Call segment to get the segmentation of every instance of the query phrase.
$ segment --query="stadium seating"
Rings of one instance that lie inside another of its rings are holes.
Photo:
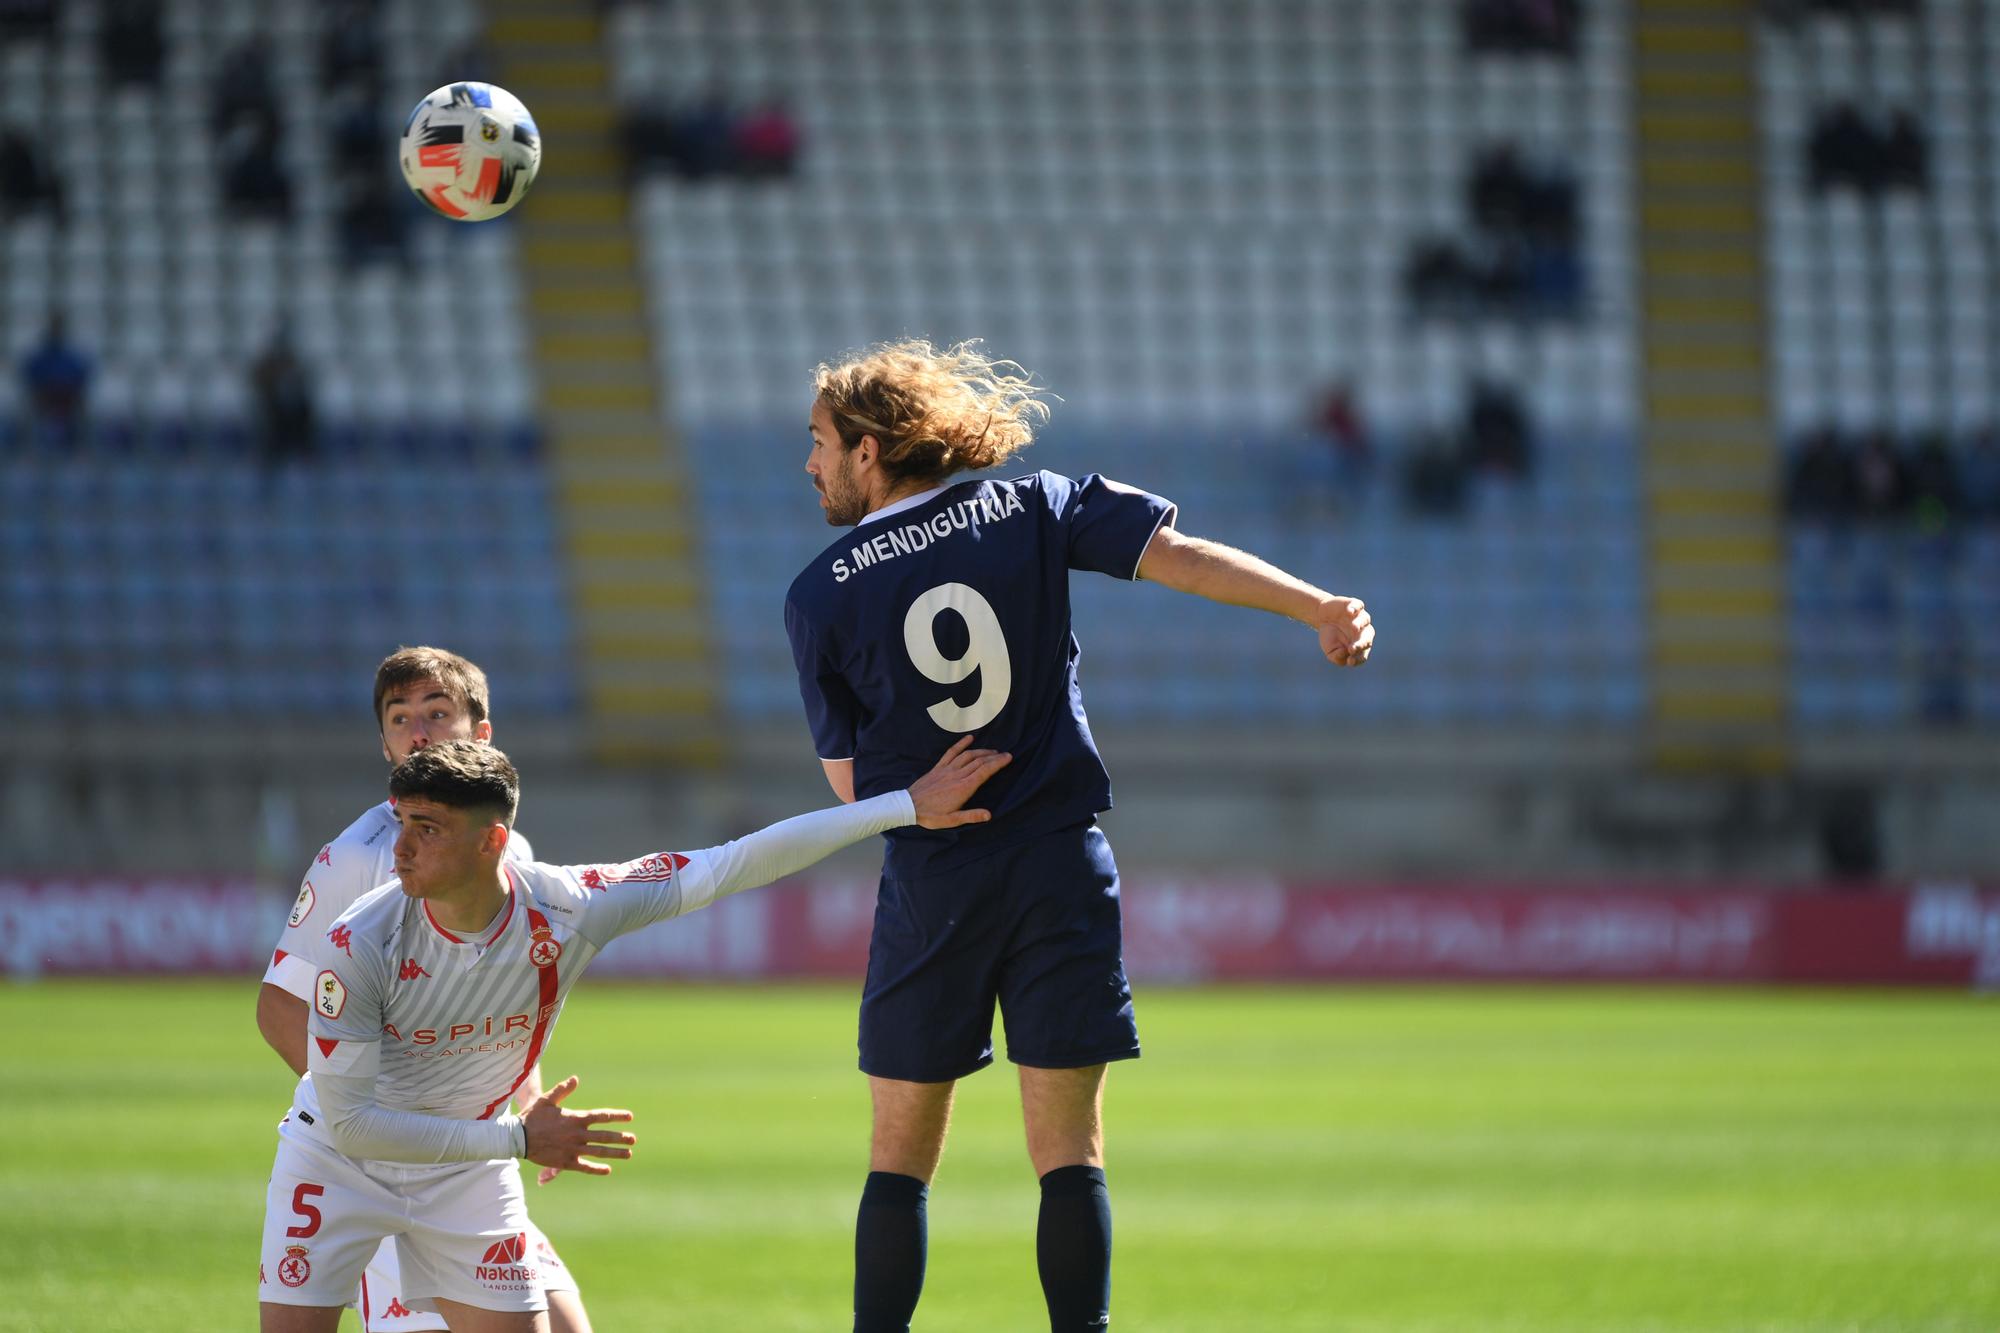
[[[1781,438],[1789,442],[1825,425],[1851,434],[1886,428],[1904,442],[1937,431],[1958,443],[1995,422],[2000,343],[1994,336],[1991,255],[2000,224],[2000,163],[1992,156],[1987,89],[2000,71],[2000,10],[1979,0],[1928,0],[1913,14],[1804,13],[1794,22],[1761,25],[1759,57],[1773,402]],[[1801,724],[1995,721],[2000,661],[1991,628],[2000,616],[2000,548],[1991,529],[1944,535],[1909,524],[1859,531],[1801,518],[1790,535],[1793,708]],[[1929,162],[1925,187],[1866,196],[1852,189],[1811,190],[1807,143],[1818,113],[1843,102],[1872,115],[1911,110],[1922,128]]]
[[[1587,725],[1631,722],[1643,708],[1635,429],[1626,4],[1591,5],[1577,60],[1468,56],[1454,3],[1079,5],[1043,0],[1007,7],[888,0],[831,8],[800,0],[748,0],[727,6],[631,3],[610,11],[606,43],[630,96],[787,98],[804,134],[799,174],[789,181],[646,180],[636,196],[659,365],[703,495],[730,707],[744,717],[797,714],[779,608],[787,581],[825,540],[800,473],[812,364],[887,336],[976,337],[1030,367],[1064,402],[1025,466],[1102,471],[1179,498],[1188,529],[1234,540],[1371,601],[1398,670],[1329,680],[1300,629],[1080,579],[1076,614],[1094,711],[1105,717],[1218,721],[1296,717]],[[1406,307],[1401,272],[1413,237],[1464,225],[1466,174],[1479,147],[1496,140],[1563,157],[1580,180],[1589,311],[1580,323],[1419,325]],[[1525,484],[1482,489],[1461,523],[1413,521],[1397,505],[1398,442],[1459,421],[1473,374],[1520,385],[1536,428],[1539,461]],[[1366,494],[1336,496],[1326,449],[1298,426],[1332,379],[1353,383],[1383,459]]]
[[[478,34],[479,9],[469,0],[390,0],[382,5],[381,185],[411,209],[408,263],[351,264],[342,253],[321,94],[321,8],[230,0],[171,0],[163,6],[164,63],[158,87],[110,87],[97,49],[98,5],[60,4],[54,38],[13,41],[0,50],[0,117],[31,132],[66,185],[64,216],[32,215],[7,223],[0,263],[0,327],[7,363],[0,399],[0,715],[84,710],[205,716],[254,704],[313,712],[349,711],[376,658],[399,642],[440,641],[472,654],[504,681],[511,709],[565,712],[576,700],[547,483],[530,456],[535,390],[510,228],[503,224],[457,229],[423,215],[396,178],[391,145],[409,102],[445,76],[431,66]],[[279,156],[294,185],[289,222],[244,221],[224,203],[211,115],[212,86],[239,40],[253,31],[267,34],[280,119]],[[248,369],[280,323],[290,330],[315,386],[323,460],[267,472],[246,458],[254,413]],[[86,443],[71,451],[32,448],[15,367],[56,311],[94,366]]]

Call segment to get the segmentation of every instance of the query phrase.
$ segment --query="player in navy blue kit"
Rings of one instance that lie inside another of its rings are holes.
[[[833,790],[848,802],[905,786],[964,734],[1014,759],[985,786],[992,822],[950,830],[889,833],[860,1015],[860,1066],[870,1079],[873,1119],[870,1169],[856,1223],[855,1331],[907,1330],[923,1285],[928,1187],[942,1155],[955,1081],[991,1063],[995,999],[1020,1081],[1029,1153],[1042,1187],[1036,1251],[1053,1331],[1102,1328],[1109,1323],[1111,1225],[1103,1167],[1102,1096],[1106,1065],[1141,1051],[1122,958],[1117,869],[1095,817],[1111,806],[1110,784],[1084,715],[1070,623],[1069,571],[1088,570],[1286,615],[1316,630],[1322,654],[1339,667],[1363,664],[1375,633],[1361,601],[1327,593],[1240,551],[1176,532],[1172,502],[1099,476],[950,480],[958,472],[993,468],[1027,445],[1047,410],[1018,366],[990,361],[971,343],[942,350],[905,340],[817,370],[808,465],[830,525],[855,529],[826,549],[792,584],[784,611],[812,736]]]

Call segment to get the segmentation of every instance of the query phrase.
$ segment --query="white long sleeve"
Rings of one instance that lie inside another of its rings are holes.
[[[376,1101],[378,1055],[358,1061],[349,1056],[352,1072],[332,1074],[314,1051],[312,1083],[325,1128],[336,1150],[350,1158],[424,1164],[484,1161],[525,1155],[525,1131],[518,1116],[503,1114],[492,1120],[459,1119],[388,1109]]]
[[[786,819],[737,840],[690,854],[689,873],[682,875],[680,913],[696,910],[730,894],[765,885],[805,869],[842,848],[866,838],[917,823],[913,800],[905,789],[838,807],[825,809]]]

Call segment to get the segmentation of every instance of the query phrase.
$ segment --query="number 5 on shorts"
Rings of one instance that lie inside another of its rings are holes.
[[[992,721],[1003,709],[1011,693],[1011,664],[1003,629],[992,606],[978,591],[963,583],[941,583],[919,596],[907,612],[904,627],[906,647],[913,665],[927,678],[939,684],[956,685],[977,670],[981,673],[980,693],[970,705],[961,706],[948,696],[928,708],[929,715],[944,730],[955,733],[972,732]],[[969,642],[964,655],[946,659],[936,641],[935,618],[945,608],[957,612],[967,627]]]
[[[317,1233],[323,1220],[321,1211],[309,1201],[309,1196],[323,1196],[326,1187],[317,1184],[301,1183],[296,1188],[292,1198],[292,1208],[295,1214],[306,1221],[304,1226],[293,1225],[286,1229],[287,1237],[299,1239],[309,1238]]]

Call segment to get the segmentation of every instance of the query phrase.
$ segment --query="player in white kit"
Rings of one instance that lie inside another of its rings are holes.
[[[1011,756],[970,748],[967,735],[907,789],[793,818],[722,846],[684,853],[662,852],[623,864],[562,866],[508,861],[506,849],[518,800],[518,777],[499,750],[464,740],[435,743],[411,754],[390,775],[401,824],[395,847],[397,879],[367,894],[303,950],[314,966],[308,1069],[283,1124],[267,1197],[259,1283],[262,1333],[332,1333],[368,1258],[385,1235],[398,1236],[406,1305],[441,1313],[454,1333],[533,1333],[548,1329],[541,1263],[530,1247],[516,1158],[597,1175],[611,1168],[584,1158],[629,1158],[632,1135],[598,1126],[631,1119],[629,1111],[563,1109],[576,1080],[566,1079],[515,1116],[504,1109],[538,1060],[578,975],[612,938],[796,872],[854,841],[900,827],[951,828],[991,817],[963,804]]]
[[[257,1017],[261,1033],[297,1076],[306,1073],[306,1031],[314,970],[300,954],[302,943],[319,936],[362,895],[394,878],[393,849],[399,825],[391,801],[373,806],[317,854],[307,872],[260,988]],[[404,647],[383,660],[375,675],[373,699],[383,755],[392,766],[429,743],[451,739],[491,740],[489,684],[481,668],[462,656],[432,647]],[[396,1243],[386,1238],[371,1260],[351,1301],[368,1333],[432,1333],[447,1326],[438,1314],[413,1310],[403,1299]],[[527,1246],[541,1259],[553,1333],[591,1333],[591,1325],[572,1276],[544,1235],[530,1223]],[[524,862],[534,859],[529,841],[517,830],[508,841],[508,858]],[[519,1095],[524,1103],[542,1092],[538,1069],[531,1071]],[[543,1184],[556,1173],[544,1168]]]

